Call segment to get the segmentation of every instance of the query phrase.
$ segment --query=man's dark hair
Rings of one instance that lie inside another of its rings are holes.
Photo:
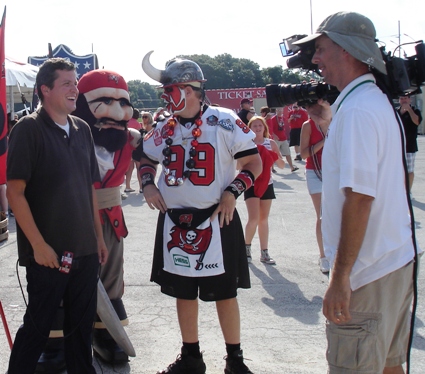
[[[41,102],[43,102],[43,94],[41,88],[42,85],[44,85],[51,89],[52,89],[54,85],[54,81],[57,79],[58,75],[56,72],[58,70],[72,71],[76,70],[75,65],[71,62],[65,59],[61,58],[50,58],[45,61],[40,67],[36,77],[36,81],[37,93]]]

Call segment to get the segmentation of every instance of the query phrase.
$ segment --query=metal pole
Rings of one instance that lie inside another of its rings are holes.
[[[401,38],[400,23],[400,19],[398,22],[398,43],[400,47],[401,44]],[[401,48],[399,48],[399,58],[401,58]]]

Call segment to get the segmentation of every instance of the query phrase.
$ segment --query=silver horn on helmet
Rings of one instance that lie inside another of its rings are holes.
[[[164,73],[164,70],[160,70],[156,68],[152,65],[150,61],[150,58],[151,54],[155,51],[149,51],[144,57],[142,61],[142,68],[147,75],[152,79],[156,81],[161,82],[161,79]]]
[[[165,70],[156,69],[150,62],[150,55],[154,52],[152,51],[147,53],[142,62],[142,68],[149,77],[159,82],[164,86],[176,84],[188,84],[200,88],[205,80],[201,69],[198,64],[190,60],[178,58],[174,58],[167,63]]]

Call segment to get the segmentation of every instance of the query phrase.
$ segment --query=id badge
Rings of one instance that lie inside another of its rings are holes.
[[[72,265],[73,257],[73,253],[71,252],[65,251],[61,259],[61,261],[59,269],[60,272],[67,274],[70,272]]]

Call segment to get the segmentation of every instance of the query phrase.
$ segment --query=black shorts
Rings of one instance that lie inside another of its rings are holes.
[[[260,200],[269,200],[276,199],[276,197],[274,191],[273,183],[271,184],[269,184],[268,187],[263,195],[263,196],[260,197]],[[253,197],[257,197],[258,199],[258,196],[256,196],[254,190],[254,186],[253,186],[244,192],[244,200],[246,200]]]
[[[301,128],[290,129],[290,141],[289,146],[299,146],[300,144],[300,140]]]
[[[155,282],[161,286],[161,292],[170,296],[181,299],[193,300],[198,297],[204,301],[216,301],[228,299],[236,297],[238,288],[250,288],[250,284],[249,271],[246,253],[244,236],[241,222],[237,212],[235,209],[232,222],[228,225],[225,224],[221,230],[221,240],[222,244],[225,273],[220,275],[208,277],[186,277],[170,273],[163,270],[163,227],[165,214],[159,213],[155,244],[153,265],[152,266],[151,281]]]

